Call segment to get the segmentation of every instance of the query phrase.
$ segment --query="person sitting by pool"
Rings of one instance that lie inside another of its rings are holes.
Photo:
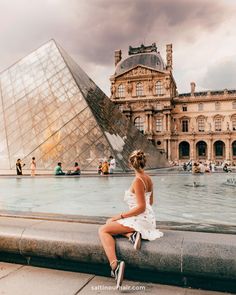
[[[99,175],[102,175],[102,163],[100,160],[97,170]]]
[[[59,161],[56,167],[55,166],[54,172],[56,176],[62,175],[66,175],[65,174],[62,170],[62,163],[60,162]]]
[[[232,171],[231,170],[228,166],[229,166],[226,162],[223,167],[223,171],[227,173]]]
[[[111,267],[111,276],[115,278],[117,283],[116,287],[119,289],[122,284],[122,281],[124,276],[125,262],[117,259],[115,247],[115,241],[113,236],[120,235],[127,237],[132,244],[135,250],[139,250],[141,246],[141,238],[152,241],[163,236],[163,233],[156,229],[156,222],[154,213],[152,208],[153,200],[153,184],[149,175],[144,172],[144,170],[146,163],[146,157],[143,151],[137,150],[130,155],[129,160],[130,165],[135,171],[135,178],[131,185],[130,189],[125,192],[125,200],[128,204],[129,210],[116,215],[108,219],[105,225],[99,228],[99,233],[100,239]]]
[[[79,166],[77,162],[75,162],[74,166],[74,170],[73,171],[69,170],[67,173],[67,175],[80,175],[81,173],[80,167]]]
[[[105,160],[102,164],[102,169],[101,167],[102,173],[103,175],[107,175],[109,172],[109,166],[107,160]]]

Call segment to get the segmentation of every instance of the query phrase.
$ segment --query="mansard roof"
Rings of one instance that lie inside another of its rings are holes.
[[[161,71],[165,70],[165,65],[163,60],[159,52],[148,52],[146,53],[140,53],[129,56],[125,59],[120,61],[117,65],[115,72],[115,76],[118,76],[139,65],[142,65],[155,70]]]

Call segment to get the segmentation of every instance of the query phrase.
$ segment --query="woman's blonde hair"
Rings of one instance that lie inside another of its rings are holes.
[[[141,150],[136,150],[132,152],[129,158],[129,160],[130,164],[134,167],[133,168],[137,170],[144,169],[144,168],[146,164],[146,157],[145,153]]]

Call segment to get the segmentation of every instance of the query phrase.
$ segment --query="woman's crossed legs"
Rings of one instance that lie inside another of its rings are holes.
[[[115,241],[113,237],[114,235],[118,235],[119,234],[128,237],[135,231],[134,229],[123,225],[115,221],[113,221],[104,225],[99,228],[99,236],[108,259],[112,269],[115,269],[117,265],[117,258],[115,248]]]

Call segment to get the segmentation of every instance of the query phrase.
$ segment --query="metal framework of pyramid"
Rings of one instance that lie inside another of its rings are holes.
[[[62,162],[65,170],[72,166],[77,161],[83,170],[95,170],[99,161],[112,155],[116,158],[118,166],[123,171],[128,170],[128,156],[134,149],[142,149],[149,154],[147,167],[152,168],[165,166],[166,160],[156,149],[117,108],[99,88],[87,75],[55,41],[51,40],[0,74],[0,163],[1,169],[15,169],[16,158],[22,158],[28,169],[32,157],[36,157],[37,169],[52,170],[58,162]]]

